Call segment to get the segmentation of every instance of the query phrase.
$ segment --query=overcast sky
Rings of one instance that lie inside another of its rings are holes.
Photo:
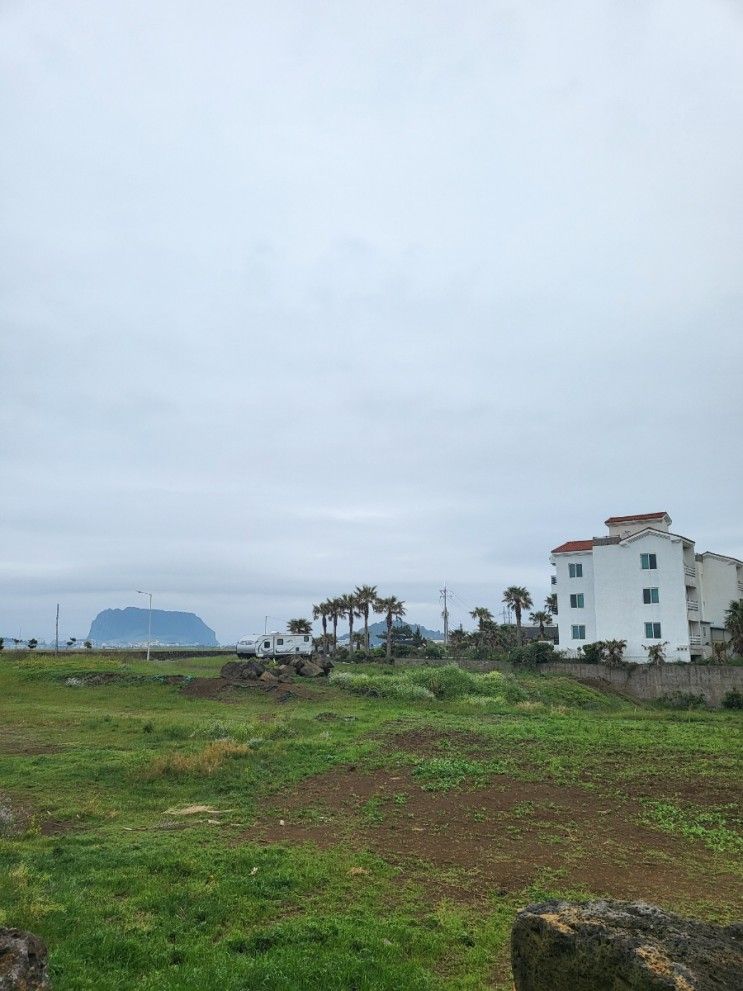
[[[675,530],[696,539],[698,547],[743,557],[743,10],[734,0],[601,0],[249,2],[217,0],[0,0],[1,420],[0,634],[50,637],[60,601],[63,635],[84,636],[99,609],[146,604],[134,590],[152,589],[157,608],[195,610],[223,641],[309,613],[312,603],[365,582],[406,599],[411,619],[440,628],[439,590],[446,580],[457,594],[454,623],[476,604],[498,611],[504,586],[526,584],[540,606],[549,587],[549,549],[564,540],[601,534],[608,515],[668,509]]]

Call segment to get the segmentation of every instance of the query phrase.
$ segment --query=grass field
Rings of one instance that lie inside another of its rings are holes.
[[[725,922],[743,914],[743,825],[741,821],[741,713],[647,709],[560,678],[386,673],[384,669],[346,667],[337,681],[311,681],[274,690],[227,688],[214,679],[225,658],[127,663],[82,656],[0,659],[0,923],[31,929],[47,941],[56,991],[312,989],[323,991],[426,989],[510,989],[507,939],[517,908],[545,896],[639,898],[685,913]]]

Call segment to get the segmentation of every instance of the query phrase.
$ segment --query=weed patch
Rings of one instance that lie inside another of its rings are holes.
[[[216,740],[197,752],[189,754],[179,753],[172,753],[154,759],[142,772],[142,779],[149,780],[163,777],[194,776],[211,776],[222,767],[227,760],[247,755],[250,751],[250,747],[230,740]]]
[[[684,809],[670,802],[647,802],[643,822],[656,826],[665,832],[678,834],[691,839],[700,840],[707,847],[715,852],[743,854],[743,836],[739,830],[740,820],[734,823],[732,816],[723,811],[688,808]]]

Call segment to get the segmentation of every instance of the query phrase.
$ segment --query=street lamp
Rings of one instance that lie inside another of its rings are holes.
[[[137,590],[137,594],[147,595],[149,598],[148,632],[147,649],[147,656],[146,658],[149,663],[150,659],[151,629],[152,603],[152,593],[140,590]]]

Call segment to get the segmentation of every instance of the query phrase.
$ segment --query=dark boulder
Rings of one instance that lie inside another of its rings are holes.
[[[304,662],[299,669],[298,673],[303,677],[311,678],[323,676],[324,672],[322,668],[310,661],[304,661]]]
[[[598,901],[586,904],[552,901],[529,906],[519,913],[512,929],[512,966],[516,991],[685,991],[743,991],[743,924],[723,927],[677,916],[647,904]]]
[[[257,681],[266,670],[266,666],[260,661],[255,659],[249,660],[241,660],[228,662],[221,668],[221,677],[229,682],[237,684],[243,684]]]
[[[47,950],[44,942],[32,933],[12,928],[0,927],[0,991],[47,991],[51,988],[47,966]]]

